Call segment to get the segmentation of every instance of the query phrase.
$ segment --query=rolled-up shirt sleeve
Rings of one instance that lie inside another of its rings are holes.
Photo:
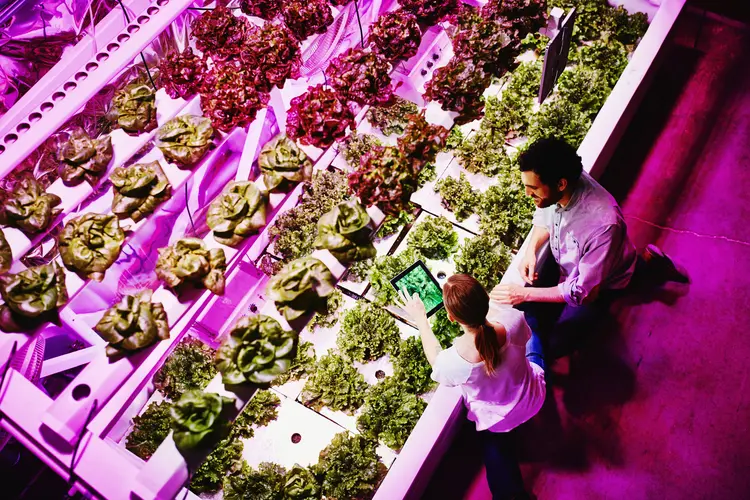
[[[575,271],[568,276],[558,287],[566,303],[576,307],[585,303],[592,292],[597,291],[616,265],[621,254],[621,248],[626,236],[626,229],[617,224],[604,226],[589,238],[585,248],[580,249],[581,253],[578,265]]]

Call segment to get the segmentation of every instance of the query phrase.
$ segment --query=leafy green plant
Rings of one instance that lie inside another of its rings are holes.
[[[308,312],[322,310],[325,306],[326,298],[335,291],[335,279],[325,264],[317,259],[309,256],[297,259],[288,264],[275,276],[270,279],[266,288],[266,295],[269,300],[275,301],[277,308],[289,322],[296,319]]]
[[[313,372],[308,379],[300,396],[300,401],[307,406],[319,411],[324,405],[334,411],[341,411],[351,414],[364,403],[364,395],[368,386],[363,377],[350,362],[339,356],[330,352],[319,359]]]
[[[205,493],[213,493],[219,491],[222,487],[223,482],[226,477],[237,473],[241,471],[243,462],[242,457],[244,446],[241,440],[228,438],[221,441],[195,471],[190,480],[189,489],[196,494]]]
[[[481,124],[481,131],[491,133],[491,138],[499,143],[503,142],[506,137],[510,137],[524,133],[528,127],[532,111],[533,102],[532,98],[523,96],[507,89],[502,92],[501,100],[494,96],[485,97],[485,115]]]
[[[278,417],[278,407],[281,402],[278,396],[270,390],[259,390],[254,395],[234,421],[230,429],[229,438],[248,439],[254,437],[254,427],[263,427],[267,425]]]
[[[347,128],[353,129],[355,125],[354,115],[345,97],[332,89],[326,88],[322,85],[316,85],[300,96],[293,98],[290,102],[290,108],[287,114],[286,134],[292,139],[296,140],[303,144],[325,149],[329,147],[336,141],[342,140],[346,135]],[[325,0],[314,0],[318,2],[325,2]]]
[[[180,286],[187,281],[201,284],[216,295],[223,295],[225,286],[225,279],[226,261],[223,249],[208,249],[200,238],[182,238],[171,246],[158,249],[158,257],[156,265],[156,275],[169,287],[173,289]]]
[[[408,116],[414,114],[418,113],[419,109],[416,104],[395,95],[393,99],[390,103],[371,107],[368,111],[367,119],[370,124],[381,131],[386,136],[403,134],[408,123]]]
[[[281,133],[263,146],[258,158],[258,165],[263,175],[265,187],[270,191],[288,189],[293,183],[310,181],[313,169],[313,164],[305,152],[293,141]]]
[[[386,469],[376,452],[377,442],[360,435],[349,435],[346,431],[336,435],[328,446],[320,453],[319,461],[314,467],[314,474],[320,478],[323,495],[327,498],[363,500],[372,496],[377,486],[386,473]]]
[[[511,74],[510,80],[503,92],[509,92],[519,96],[532,99],[538,96],[542,73],[542,63],[539,61],[522,62]]]
[[[179,342],[158,372],[154,375],[153,379],[156,389],[161,391],[166,397],[172,400],[177,400],[184,392],[195,389],[200,390],[204,389],[214,377],[216,373],[213,359],[216,351],[193,337],[186,337]]]
[[[113,185],[114,195],[112,203],[112,211],[120,218],[130,217],[133,221],[137,222],[153,212],[158,205],[170,198],[172,189],[168,179],[158,162],[154,161],[147,164],[138,164],[127,167],[116,167],[109,178]]]
[[[541,55],[546,48],[550,41],[550,38],[546,36],[539,33],[528,33],[521,41],[521,48],[524,50],[530,50],[534,51],[536,55]]]
[[[564,99],[556,99],[543,105],[539,111],[532,118],[528,131],[528,138],[530,143],[541,138],[555,137],[564,140],[576,149],[583,140],[591,125],[591,120],[588,114],[584,113],[579,106]]]
[[[600,72],[601,77],[607,81],[608,85],[612,88],[614,87],[628,63],[628,52],[626,47],[621,43],[615,40],[600,40],[588,45],[581,46],[577,52],[573,54],[572,59],[585,66]]]
[[[158,403],[152,402],[141,415],[135,416],[132,423],[133,429],[128,435],[126,439],[126,449],[140,458],[144,460],[148,460],[158,448],[160,444],[165,440],[171,429],[171,422],[170,411],[172,404],[166,400]]]
[[[422,35],[416,16],[402,9],[382,14],[370,27],[368,42],[389,61],[393,62],[402,59],[409,59],[417,54],[422,39]]]
[[[425,110],[420,113],[408,116],[408,123],[402,136],[397,139],[399,151],[408,163],[409,170],[413,173],[421,174],[427,165],[434,162],[438,153],[445,148],[449,131],[442,126],[429,124],[425,117]]]
[[[269,230],[270,236],[275,238],[273,250],[286,262],[308,255],[313,252],[313,243],[317,235],[317,222],[322,215],[330,210],[337,204],[347,198],[348,194],[347,178],[345,173],[337,170],[333,171],[324,170],[315,172],[312,183],[306,186],[298,205],[279,215]]]
[[[485,129],[480,129],[466,139],[456,151],[455,155],[462,167],[471,173],[480,173],[489,177],[496,175],[500,172],[507,157],[504,145],[504,134],[496,134],[489,130]]]
[[[62,210],[54,208],[62,202],[58,195],[46,193],[40,183],[30,176],[22,178],[6,191],[2,207],[2,214],[4,221],[8,226],[17,228],[29,234],[37,234],[46,230]]]
[[[380,440],[388,447],[397,450],[402,448],[412,430],[426,407],[427,403],[416,395],[405,391],[393,378],[387,378],[371,388],[367,395],[362,412],[357,421],[357,428],[364,436]]]
[[[454,52],[461,57],[469,58],[486,72],[496,77],[500,77],[510,69],[517,54],[517,44],[512,39],[510,35],[502,24],[490,19],[483,18],[478,22],[468,25],[456,35],[453,41]]]
[[[385,238],[398,232],[404,226],[411,223],[414,219],[412,207],[408,208],[410,209],[403,210],[394,215],[387,215],[377,232],[375,238]]]
[[[295,464],[287,473],[285,477],[284,490],[284,498],[290,500],[315,500],[321,498],[321,490],[320,485],[312,471],[308,468]]]
[[[0,228],[0,274],[4,274],[10,270],[13,260],[12,254],[12,250],[2,230]]]
[[[118,357],[146,348],[161,340],[169,339],[169,326],[166,313],[161,303],[151,303],[152,290],[144,290],[140,294],[124,296],[119,302],[107,310],[94,328],[101,338],[108,342],[106,349],[106,355],[111,358]]]
[[[348,136],[343,141],[342,153],[345,160],[350,167],[355,168],[359,167],[361,158],[372,150],[376,146],[383,146],[382,142],[376,137],[370,134],[358,134],[355,130]]]
[[[177,402],[172,405],[170,412],[172,418],[173,438],[177,448],[182,454],[197,448],[206,448],[218,440],[225,432],[228,424],[226,412],[233,405],[234,400],[215,393],[208,393],[197,390],[189,390],[184,393]]]
[[[422,394],[430,390],[435,384],[431,379],[432,368],[426,358],[421,340],[418,336],[414,336],[408,338],[402,342],[399,348],[399,355],[393,359],[394,374],[393,379],[394,384],[406,391],[412,394]]]
[[[296,381],[308,376],[313,372],[315,368],[316,360],[314,348],[312,342],[300,342],[296,351],[296,354],[288,370],[276,378],[272,383],[273,386],[277,386],[282,385],[290,381]]]
[[[114,97],[112,102],[113,110],[117,117],[117,123],[126,133],[139,133],[151,130],[157,127],[155,97],[155,90],[147,83],[140,81],[136,81],[126,86],[117,92]]]
[[[397,291],[389,281],[422,257],[420,253],[411,247],[395,255],[388,255],[377,257],[370,270],[369,277],[373,292],[375,296],[374,303],[381,306],[392,304],[397,296]]]
[[[228,183],[221,194],[211,202],[206,217],[207,224],[214,232],[214,239],[219,243],[230,246],[236,246],[247,237],[255,233],[266,225],[268,198],[267,194],[259,189],[253,182],[243,181]]]
[[[355,361],[364,362],[375,360],[386,354],[397,355],[400,341],[400,332],[395,320],[385,309],[364,301],[358,301],[356,306],[345,313],[343,317],[337,339],[337,346],[342,353]]]
[[[263,315],[254,315],[240,318],[224,340],[216,355],[216,366],[222,377],[225,384],[240,384],[244,383],[267,384],[288,370],[294,357],[297,340],[297,332],[284,330],[276,319]]]
[[[120,228],[117,216],[88,213],[82,216],[69,220],[65,225],[58,239],[58,246],[63,263],[67,268],[96,281],[101,281],[104,277],[104,272],[118,259],[125,236],[125,232]]]
[[[397,214],[409,204],[410,197],[418,187],[418,171],[413,171],[410,164],[398,148],[390,146],[386,147],[376,146],[361,159],[360,166],[349,175],[349,186],[352,194],[358,197],[365,206],[376,206],[387,215]]]
[[[518,171],[513,171],[509,176],[501,178],[500,184],[492,186],[483,194],[480,204],[480,231],[485,235],[501,242],[510,248],[519,248],[523,240],[531,229],[531,221],[535,206],[529,197],[525,194]]]
[[[155,145],[159,148],[166,159],[182,166],[190,167],[197,164],[211,146],[214,132],[210,119],[201,116],[191,115],[181,115],[174,118],[165,124],[156,132]]]
[[[611,91],[605,79],[601,77],[600,72],[580,65],[578,65],[573,68],[563,72],[558,81],[557,88],[560,98],[564,99],[576,105],[593,120],[605,102]]]
[[[465,137],[460,127],[453,126],[451,129],[447,138],[445,148],[447,150],[454,150],[460,147],[465,139]]]
[[[61,163],[59,171],[60,177],[66,185],[73,186],[85,181],[92,185],[96,185],[100,175],[104,173],[112,158],[113,152],[111,137],[107,135],[97,139],[93,139],[79,126],[70,131],[68,139],[61,144],[58,153],[58,158]]]
[[[284,489],[286,474],[286,470],[279,465],[268,462],[262,462],[256,471],[245,462],[240,472],[226,477],[224,481],[224,500],[284,500]]]
[[[436,184],[434,190],[440,194],[443,206],[452,211],[458,221],[462,221],[471,215],[477,210],[480,197],[479,193],[471,188],[471,184],[467,179],[463,171],[458,178],[449,176],[442,179]]]
[[[29,268],[16,274],[5,274],[0,277],[0,294],[4,302],[0,309],[0,328],[6,331],[14,331],[17,326],[17,320],[24,318],[38,318],[48,313],[52,313],[67,302],[68,296],[65,284],[65,274],[61,266],[53,262],[49,264]]]
[[[376,250],[371,241],[372,230],[370,217],[365,208],[355,200],[349,200],[340,203],[320,218],[318,222],[318,233],[313,246],[318,249],[327,249],[339,262],[348,263],[373,258],[376,254]]]
[[[563,9],[567,12],[574,7],[576,8],[576,21],[574,26],[573,37],[574,41],[579,42],[583,40],[597,40],[604,34],[611,33],[614,28],[614,19],[611,14],[611,8],[605,0],[549,0],[549,7],[559,7]]]
[[[443,110],[459,113],[455,123],[467,123],[480,117],[484,107],[484,102],[481,97],[485,89],[490,85],[491,75],[485,72],[482,66],[476,64],[470,59],[462,59],[454,56],[448,64],[437,69],[434,73],[432,78],[426,85],[425,98],[430,101],[435,101],[440,103]]]
[[[437,177],[437,172],[435,163],[428,163],[423,166],[419,172],[417,179],[417,184],[420,189],[422,187],[428,182],[434,181]]]
[[[339,309],[341,308],[343,300],[343,295],[340,290],[336,289],[332,294],[327,297],[326,303],[325,312],[316,312],[316,313],[308,324],[308,329],[311,331],[318,327],[323,328],[330,328],[339,320]]]
[[[456,251],[458,244],[458,235],[454,228],[453,224],[447,219],[442,217],[428,217],[413,228],[409,233],[407,241],[408,247],[414,249],[422,255],[429,259],[440,260],[445,260]]]
[[[637,43],[645,34],[649,27],[648,17],[645,13],[639,12],[629,14],[622,4],[612,10],[614,26],[614,38],[625,45],[632,45]]]
[[[498,284],[512,259],[510,251],[506,246],[490,237],[482,235],[465,241],[454,258],[456,266],[456,272],[468,274],[474,277],[488,291]]]
[[[346,275],[347,280],[356,283],[361,283],[366,280],[371,269],[374,263],[374,259],[369,259],[367,260],[353,263],[349,268],[347,276]]]
[[[452,341],[463,333],[458,323],[452,322],[448,319],[447,312],[443,307],[430,319],[432,330],[443,348],[448,348],[454,342]]]

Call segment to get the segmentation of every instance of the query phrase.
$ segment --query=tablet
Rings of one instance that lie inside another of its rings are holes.
[[[439,284],[421,260],[420,259],[394,278],[390,280],[393,287],[397,290],[403,290],[409,298],[415,293],[417,293],[425,306],[428,317],[432,315],[442,307],[443,303],[442,291]]]

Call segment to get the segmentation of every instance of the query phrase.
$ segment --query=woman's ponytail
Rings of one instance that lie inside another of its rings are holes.
[[[477,329],[475,336],[475,346],[480,355],[484,363],[485,370],[488,375],[493,375],[495,372],[495,368],[499,362],[500,358],[500,351],[501,347],[499,343],[496,330],[486,322]]]

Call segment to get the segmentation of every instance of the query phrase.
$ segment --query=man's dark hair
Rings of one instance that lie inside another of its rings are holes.
[[[518,161],[520,170],[524,172],[532,171],[538,175],[542,183],[549,186],[556,186],[561,179],[565,178],[569,184],[574,185],[580,177],[583,168],[581,159],[574,148],[565,141],[557,138],[543,138],[537,140],[524,152],[520,154]]]

